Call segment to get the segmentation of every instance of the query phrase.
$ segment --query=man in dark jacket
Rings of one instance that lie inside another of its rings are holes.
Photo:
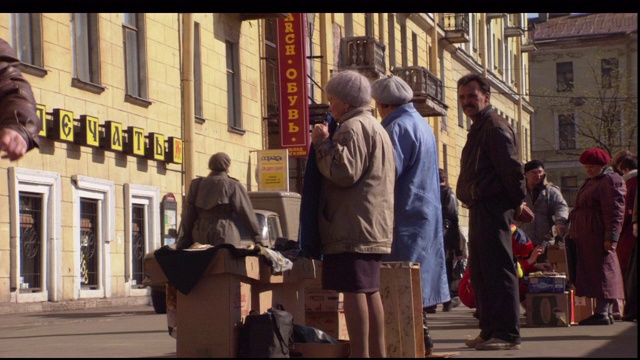
[[[36,105],[30,85],[16,66],[20,63],[13,49],[5,40],[0,39],[0,153],[5,152],[0,158],[14,161],[20,159],[26,152],[39,145],[39,133],[42,128],[42,123],[36,112]]]
[[[518,152],[517,138],[512,127],[490,104],[490,83],[482,75],[470,74],[458,79],[458,99],[463,111],[473,122],[469,130],[466,143],[461,153],[461,168],[456,191],[458,198],[469,211],[469,265],[471,281],[478,305],[481,333],[474,339],[469,340],[464,344],[479,350],[519,349],[521,340],[519,322],[520,316],[518,278],[513,260],[510,226],[514,217],[524,211],[525,185],[522,165],[517,156]]]

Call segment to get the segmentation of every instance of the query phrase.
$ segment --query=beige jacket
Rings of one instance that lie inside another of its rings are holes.
[[[395,163],[392,143],[386,131],[381,125],[369,112],[367,108],[357,108],[343,115],[341,122],[332,139],[326,139],[315,147],[318,168],[323,176],[321,188],[318,221],[323,254],[350,252],[388,254],[391,250],[394,216]]]

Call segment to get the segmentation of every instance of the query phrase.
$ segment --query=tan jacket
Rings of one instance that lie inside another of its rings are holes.
[[[380,123],[364,108],[357,108],[344,115],[340,125],[332,139],[326,139],[316,147],[317,166],[323,177],[321,187],[318,221],[323,254],[350,252],[388,254],[391,250],[394,216],[395,163],[392,143],[387,133]]]
[[[40,139],[38,134],[42,128],[42,122],[37,115],[36,108],[36,104],[30,84],[23,76],[20,70],[16,66],[20,63],[12,47],[4,40],[0,38],[0,129],[5,129],[10,128],[22,135],[30,150],[34,147],[38,147]]]

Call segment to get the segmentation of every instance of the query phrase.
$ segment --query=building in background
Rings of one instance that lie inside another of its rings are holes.
[[[440,166],[448,171],[450,183],[455,185],[459,172],[459,158],[471,122],[457,105],[457,79],[471,72],[486,75],[492,84],[492,103],[517,131],[523,163],[531,158],[529,143],[533,107],[529,101],[527,25],[525,13],[199,13],[195,14],[145,13],[9,13],[0,15],[0,34],[17,49],[25,75],[32,85],[46,128],[42,133],[42,146],[16,162],[0,161],[0,205],[4,210],[0,216],[0,258],[9,260],[0,262],[0,312],[149,303],[148,289],[140,288],[143,255],[168,242],[179,221],[182,199],[193,177],[206,175],[209,155],[222,150],[232,156],[231,176],[238,178],[250,190],[258,190],[257,151],[283,148],[283,135],[299,138],[300,114],[308,127],[324,120],[329,106],[323,88],[333,73],[352,68],[373,80],[391,73],[404,78],[414,90],[414,104],[437,135]],[[296,146],[289,158],[290,191],[300,192],[306,160],[304,145]],[[290,63],[280,57],[298,55],[304,49],[304,57]],[[467,212],[461,208],[461,225],[465,232]]]
[[[533,158],[541,160],[545,165],[548,180],[560,186],[566,201],[572,206],[577,192],[586,177],[584,170],[578,159],[584,148],[599,147],[606,150],[612,155],[625,148],[637,153],[637,135],[638,111],[637,94],[638,86],[637,59],[637,13],[597,13],[593,14],[542,14],[536,19],[531,19],[532,25],[529,31],[531,43],[537,50],[529,55],[530,73],[530,98],[536,109],[533,118],[532,146]]]
[[[35,149],[17,162],[0,161],[1,240],[0,249],[0,312],[55,308],[73,302],[78,306],[149,304],[149,289],[141,288],[143,256],[169,241],[179,221],[183,195],[191,178],[207,175],[209,155],[219,151],[227,152],[234,162],[229,172],[251,189],[256,188],[253,151],[263,149],[259,73],[260,69],[258,19],[244,17],[240,14],[68,13],[0,13],[0,36],[13,45],[22,63],[20,67],[32,85],[41,116],[46,122],[40,149]]]
[[[530,119],[534,109],[528,99],[528,52],[532,49],[526,42],[527,17],[522,13],[306,13],[306,24],[309,112],[311,125],[324,120],[329,105],[322,87],[328,81],[332,73],[349,69],[359,71],[373,81],[385,75],[392,73],[402,77],[414,90],[414,105],[434,130],[438,144],[440,166],[448,172],[450,184],[456,184],[459,171],[459,158],[471,122],[457,105],[457,79],[469,73],[485,74],[492,84],[492,104],[511,124],[516,131],[521,149],[520,159],[524,162],[530,160]],[[281,114],[278,109],[278,43],[275,19],[266,19],[264,23],[263,70],[263,105],[268,148],[279,147]],[[296,158],[289,162],[292,191],[300,192],[305,162],[305,158]],[[467,212],[461,209],[461,221],[465,231]]]

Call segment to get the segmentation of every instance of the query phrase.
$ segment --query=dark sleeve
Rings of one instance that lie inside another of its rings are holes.
[[[454,194],[450,187],[446,187],[446,189],[442,193],[442,200],[441,198],[442,203],[443,219],[449,220],[453,224],[458,225],[458,204]]]
[[[623,180],[616,174],[611,176],[605,176],[600,182],[600,200],[604,223],[605,230],[604,235],[604,240],[609,240],[614,242],[618,241],[622,229],[622,225],[624,218],[624,214],[625,204],[624,199],[626,192],[626,187]]]
[[[181,229],[183,236],[179,238],[175,248],[180,250],[189,248],[193,243],[192,232],[193,226],[197,217],[197,210],[195,205],[195,201],[202,178],[197,178],[192,181],[190,185],[188,195],[182,207],[181,224]]]
[[[250,199],[246,190],[242,184],[236,180],[232,180],[235,182],[235,190],[229,200],[232,208],[246,228],[250,231],[252,236],[254,237],[260,234],[260,228],[253,208]]]
[[[39,133],[42,128],[42,122],[37,115],[36,108],[36,104],[30,84],[23,76],[20,70],[16,67],[20,62],[17,58],[14,51],[8,43],[0,38],[0,110],[0,129],[11,129],[16,131],[24,138],[29,150],[39,146]]]
[[[522,163],[518,159],[518,148],[515,134],[509,125],[495,126],[492,130],[490,135],[491,139],[491,159],[497,173],[497,175],[502,184],[512,208],[516,208],[520,206],[525,197],[525,181]]]
[[[450,187],[447,187],[441,192],[442,196],[442,202],[443,220],[449,223],[449,227],[446,231],[445,238],[445,244],[447,248],[455,250],[455,256],[462,256],[464,246],[463,242],[463,238],[460,233],[458,215],[458,204],[455,195]]]

